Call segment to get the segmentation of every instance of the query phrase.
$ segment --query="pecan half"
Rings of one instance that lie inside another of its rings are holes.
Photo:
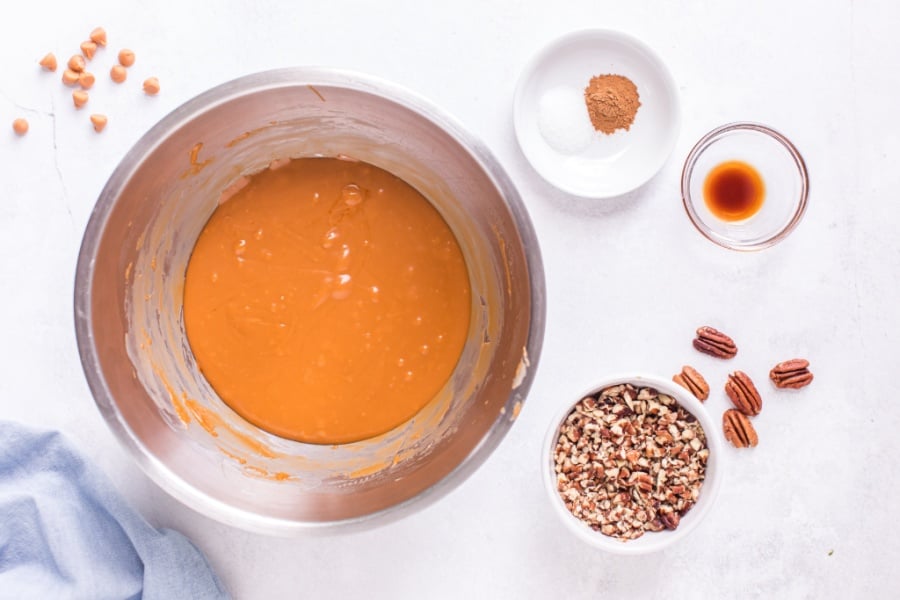
[[[792,359],[778,363],[770,372],[769,375],[776,387],[797,389],[808,385],[813,379],[813,374],[808,370],[809,362],[804,359]]]
[[[749,416],[754,416],[760,414],[762,407],[762,400],[760,395],[752,381],[748,375],[741,371],[736,371],[729,375],[725,386],[725,390],[735,407],[741,412]]]
[[[758,436],[748,417],[739,411],[734,409],[728,409],[723,415],[723,429],[725,438],[734,446],[738,448],[756,447],[758,443]]]
[[[705,379],[697,370],[690,366],[684,365],[681,372],[672,377],[673,381],[690,391],[693,395],[701,401],[705,401],[708,398],[710,390],[709,386]]]
[[[737,348],[733,340],[727,335],[711,327],[703,326],[696,330],[697,337],[693,340],[693,344],[694,348],[701,352],[720,358],[727,359],[733,358],[737,352]]]

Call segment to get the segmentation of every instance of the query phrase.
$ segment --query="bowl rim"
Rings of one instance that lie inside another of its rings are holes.
[[[541,452],[541,468],[544,487],[554,512],[567,529],[582,541],[597,549],[620,555],[641,555],[661,551],[682,539],[694,531],[708,514],[717,501],[723,476],[724,446],[717,433],[717,427],[702,403],[687,390],[672,381],[657,376],[635,372],[626,372],[601,378],[556,413],[547,430]],[[706,476],[700,493],[706,500],[696,503],[674,531],[649,532],[636,540],[622,541],[594,530],[574,515],[566,508],[558,491],[554,469],[553,452],[561,425],[577,403],[585,397],[608,387],[625,383],[645,387],[652,387],[671,396],[700,422],[706,436],[711,459],[707,464]]]
[[[682,171],[681,182],[681,190],[683,205],[692,224],[705,238],[720,246],[734,251],[751,252],[766,249],[785,239],[797,226],[805,214],[808,205],[809,177],[805,161],[796,146],[782,133],[766,125],[751,121],[738,121],[725,124],[711,130],[699,139],[686,157]],[[800,197],[796,208],[789,222],[763,240],[752,243],[737,242],[714,232],[702,221],[694,207],[695,203],[690,191],[690,186],[696,162],[703,152],[723,136],[734,131],[749,131],[767,136],[779,143],[785,148],[793,160],[801,181]]]
[[[586,28],[569,32],[552,39],[535,52],[519,73],[513,97],[513,127],[518,147],[530,166],[542,179],[555,188],[577,197],[595,200],[604,200],[624,196],[644,186],[663,169],[670,158],[678,140],[681,127],[681,102],[676,81],[671,71],[658,52],[641,39],[627,32],[608,28]],[[563,178],[554,177],[537,166],[522,138],[522,105],[525,85],[532,78],[540,64],[555,52],[562,46],[583,39],[593,39],[602,38],[633,46],[645,54],[657,69],[675,116],[667,128],[668,133],[665,152],[661,156],[659,162],[643,176],[608,192],[587,192],[582,188],[570,184]]]
[[[324,530],[362,528],[393,521],[433,503],[453,490],[474,472],[498,446],[516,419],[509,416],[519,414],[514,405],[525,402],[539,364],[546,321],[546,286],[541,251],[529,213],[515,185],[497,158],[479,138],[468,131],[457,119],[422,96],[402,86],[374,76],[354,71],[320,66],[299,66],[256,72],[217,85],[189,99],[158,121],[127,151],[105,184],[96,201],[83,235],[76,266],[73,299],[75,333],[82,368],[96,405],[118,442],[156,484],[183,504],[222,523],[263,534],[289,536]],[[103,373],[93,334],[92,293],[96,257],[101,238],[117,196],[152,151],[173,133],[197,116],[241,96],[273,89],[300,86],[340,87],[378,96],[424,117],[451,137],[478,163],[497,189],[508,208],[521,238],[530,280],[530,325],[525,347],[528,365],[518,385],[511,389],[505,405],[483,437],[447,475],[412,497],[379,511],[336,521],[303,521],[271,517],[232,506],[208,495],[177,475],[143,445],[121,415]]]

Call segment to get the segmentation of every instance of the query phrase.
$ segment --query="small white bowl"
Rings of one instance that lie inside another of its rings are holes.
[[[552,185],[574,195],[590,198],[607,198],[622,195],[643,185],[662,168],[674,148],[680,128],[680,110],[676,85],[666,66],[654,51],[638,39],[620,32],[608,30],[584,30],[571,33],[555,40],[537,54],[523,70],[516,89],[514,101],[514,125],[518,142],[524,155],[538,173]],[[630,78],[637,87],[641,105],[629,130],[619,130],[609,136],[592,129],[582,95],[592,77],[604,74],[617,74]],[[565,94],[565,105],[571,108],[558,125],[582,133],[585,121],[590,138],[586,146],[570,144],[562,151],[550,144],[541,130],[541,103],[549,94]]]
[[[715,424],[699,401],[688,391],[671,381],[653,376],[634,374],[625,374],[604,379],[581,395],[572,399],[552,422],[545,439],[541,457],[543,480],[552,506],[563,524],[578,537],[593,547],[616,554],[629,555],[646,554],[663,550],[683,538],[696,528],[711,509],[718,495],[722,474],[722,446]],[[629,382],[636,387],[651,387],[674,398],[683,408],[697,418],[706,435],[709,456],[707,461],[705,477],[697,502],[681,519],[677,529],[646,533],[637,539],[625,541],[600,533],[572,514],[566,507],[558,491],[553,456],[560,428],[564,421],[578,401],[605,388]]]

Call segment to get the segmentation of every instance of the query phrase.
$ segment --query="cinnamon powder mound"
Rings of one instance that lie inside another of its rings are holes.
[[[636,85],[627,77],[615,74],[605,74],[592,77],[584,93],[585,101],[593,128],[605,134],[612,134],[618,129],[628,130],[633,123],[638,109],[641,105]]]

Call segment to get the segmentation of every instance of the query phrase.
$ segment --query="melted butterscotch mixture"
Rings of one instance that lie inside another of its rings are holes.
[[[310,443],[348,443],[384,433],[409,419],[435,396],[452,374],[465,342],[470,318],[470,287],[465,261],[451,229],[427,200],[406,182],[370,164],[323,158],[297,159],[278,169],[261,172],[215,211],[198,239],[187,269],[184,299],[184,317],[188,339],[201,371],[222,399],[246,420],[276,435]]]

